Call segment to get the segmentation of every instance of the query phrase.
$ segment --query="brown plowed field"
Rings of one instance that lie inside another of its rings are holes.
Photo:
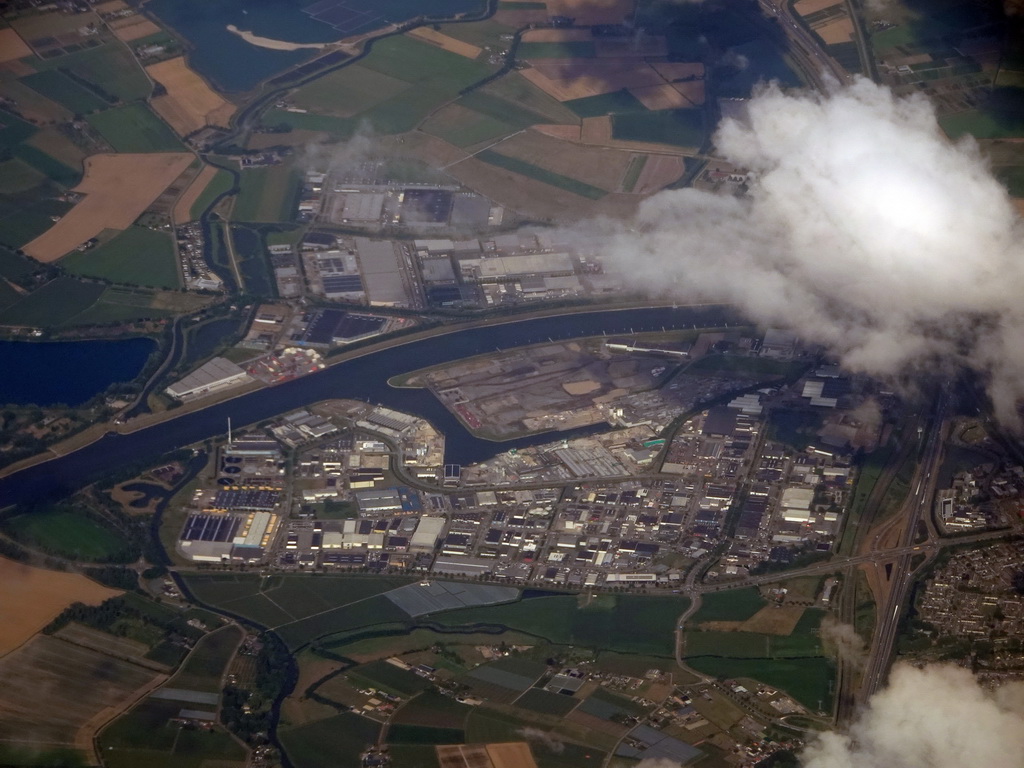
[[[419,27],[409,32],[408,35],[419,39],[437,46],[449,52],[471,59],[477,59],[482,52],[480,47],[451,37],[428,27]]]
[[[122,594],[118,591],[102,586],[79,574],[51,571],[0,558],[0,616],[4,617],[0,624],[0,657],[19,647],[74,602],[96,605],[111,597]]]
[[[10,28],[0,29],[0,62],[11,61],[32,55],[32,50],[22,39],[14,29]]]
[[[521,74],[550,95],[560,101],[564,101],[609,93],[626,88],[641,88],[664,84],[664,79],[646,62],[628,58],[614,59],[550,59],[533,61],[533,69],[522,70]]]
[[[647,87],[630,89],[630,93],[635,97],[648,109],[652,111],[683,108],[692,106],[691,102],[670,84],[664,84]]]
[[[83,199],[50,229],[24,246],[23,250],[28,255],[42,262],[55,261],[105,229],[127,229],[193,161],[193,155],[186,153],[151,153],[137,154],[123,153],[93,155],[85,160],[85,173],[83,181],[73,190],[84,195]]]

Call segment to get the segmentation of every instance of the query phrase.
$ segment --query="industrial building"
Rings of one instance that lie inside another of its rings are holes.
[[[570,276],[575,272],[573,258],[568,252],[559,253],[536,253],[463,259],[459,261],[460,271],[463,279],[469,282],[490,283],[511,282],[527,277],[547,277]]]
[[[362,277],[368,302],[372,305],[385,306],[406,306],[411,303],[407,292],[403,263],[395,244],[389,241],[371,240],[367,238],[356,238],[356,244]]]
[[[176,383],[166,388],[165,392],[172,397],[182,401],[191,400],[249,382],[254,380],[246,371],[234,363],[222,357],[216,357]]]

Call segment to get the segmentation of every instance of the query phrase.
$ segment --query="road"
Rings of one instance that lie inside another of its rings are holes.
[[[815,38],[804,26],[801,20],[796,17],[788,3],[784,2],[777,3],[772,0],[759,0],[760,6],[766,15],[777,19],[781,28],[791,45],[789,52],[797,58],[806,76],[817,90],[829,91],[830,80],[841,85],[851,81],[851,77],[841,65],[824,52]]]
[[[876,624],[871,646],[865,666],[858,700],[863,703],[885,683],[899,626],[899,619],[906,605],[913,579],[912,559],[917,551],[913,543],[918,534],[918,522],[926,521],[928,545],[936,542],[936,532],[931,522],[931,509],[943,455],[943,431],[949,405],[949,393],[944,389],[936,400],[921,461],[912,484],[912,492],[905,503],[902,513],[904,523],[899,554],[886,563],[889,573],[889,588],[885,599],[877,595]],[[923,545],[921,551],[929,552],[931,548]]]

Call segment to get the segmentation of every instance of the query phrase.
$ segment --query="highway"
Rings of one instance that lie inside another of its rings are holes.
[[[830,83],[845,84],[851,81],[851,77],[839,63],[824,52],[813,35],[793,13],[790,6],[784,2],[777,4],[771,0],[759,0],[760,6],[767,16],[776,18],[781,28],[791,45],[789,52],[798,60],[800,67],[816,89],[820,91],[828,91]]]

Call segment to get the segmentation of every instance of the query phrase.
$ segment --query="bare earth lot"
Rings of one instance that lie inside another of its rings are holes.
[[[86,196],[50,229],[24,246],[23,250],[27,255],[46,263],[55,261],[105,229],[123,230],[130,226],[190,164],[194,158],[188,153],[154,153],[136,154],[96,154],[86,159],[84,179],[74,190]]]
[[[186,66],[184,57],[177,57],[146,67],[148,74],[167,89],[167,94],[153,99],[152,104],[156,112],[167,121],[178,134],[183,136],[209,125],[227,126],[236,107],[213,91],[198,75]]]
[[[91,605],[96,605],[121,592],[100,585],[81,575],[40,569],[0,558],[0,617],[0,657],[20,646],[72,603],[81,602]],[[0,680],[7,679],[0,674]]]

